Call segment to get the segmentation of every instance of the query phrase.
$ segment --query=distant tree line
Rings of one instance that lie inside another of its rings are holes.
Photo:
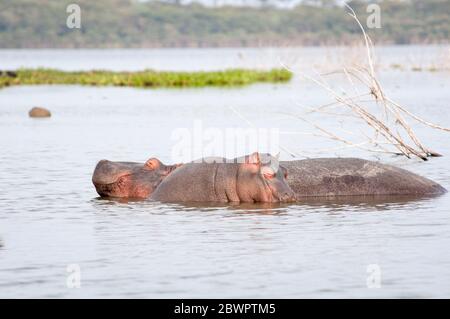
[[[202,6],[198,4],[180,5],[150,1],[124,0],[76,0],[81,8],[82,29],[71,29],[66,26],[66,8],[73,0],[0,0],[0,48],[117,48],[164,47],[214,47],[237,46],[306,45],[336,45],[352,43],[360,39],[360,31],[352,18],[347,15],[344,7],[331,0],[306,0],[290,10],[276,8],[268,6],[256,7],[239,7],[227,6],[215,8]],[[450,0],[387,0],[378,2],[381,7],[381,16],[382,28],[368,30],[372,37],[378,43],[390,44],[435,43],[448,43],[450,31]],[[367,1],[355,0],[349,2],[363,22],[367,16]]]

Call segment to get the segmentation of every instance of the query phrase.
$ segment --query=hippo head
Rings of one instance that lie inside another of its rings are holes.
[[[280,166],[277,158],[269,154],[260,154],[256,152],[239,159],[243,162],[240,166],[239,173],[238,193],[240,198],[244,201],[265,202],[291,202],[295,200],[295,194],[286,181],[287,175],[287,171],[284,167]]]
[[[130,162],[115,162],[106,160],[102,160],[97,164],[93,174],[92,181],[98,194],[103,197],[112,197],[121,198],[125,197],[132,198],[148,198],[163,179],[180,165],[165,165],[156,158],[151,158],[145,164]]]

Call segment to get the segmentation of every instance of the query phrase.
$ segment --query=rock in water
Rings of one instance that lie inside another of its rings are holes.
[[[48,110],[44,108],[38,107],[33,107],[29,112],[29,116],[34,118],[38,118],[51,117],[51,112]]]

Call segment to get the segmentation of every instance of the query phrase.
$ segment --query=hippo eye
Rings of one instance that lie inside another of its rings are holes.
[[[274,178],[276,174],[274,172],[270,171],[267,171],[263,172],[263,174],[264,178],[269,179],[270,179]]]
[[[273,169],[272,169],[269,167],[264,167],[261,169],[262,175],[263,173],[264,178],[268,179],[272,179],[273,178],[277,175],[276,174]]]
[[[275,174],[264,174],[264,177],[267,179],[271,179],[275,177]]]

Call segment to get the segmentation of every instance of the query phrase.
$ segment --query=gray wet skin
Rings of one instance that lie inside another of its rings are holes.
[[[317,159],[313,159],[279,162],[287,171],[287,182],[296,194],[297,198],[308,197],[341,196],[374,195],[415,195],[419,196],[430,195],[438,195],[446,192],[445,188],[433,181],[403,169],[398,168],[393,166],[356,158],[321,158]]]
[[[261,202],[292,202],[295,198],[295,194],[286,183],[283,171],[280,167],[276,158],[268,154],[254,154],[232,160],[217,158],[206,158],[200,161],[184,164],[165,178],[153,193],[150,199],[165,202]]]
[[[287,183],[294,192],[299,201],[306,197],[386,195],[410,195],[415,196],[438,195],[447,192],[442,186],[433,181],[410,172],[393,166],[356,158],[320,158],[314,159],[287,161],[281,161],[280,164],[287,176]],[[105,161],[106,165],[99,166],[97,179],[102,181],[103,189],[109,191],[110,196],[103,193],[104,196],[121,197],[133,197],[148,198],[153,192],[158,184],[171,173],[178,165],[167,166],[163,164],[159,170],[149,170],[144,167],[145,164],[139,163],[113,162]],[[119,187],[119,176],[124,176],[126,182],[131,177],[139,183],[125,183]],[[182,177],[188,180],[183,188],[193,187],[189,177]],[[139,190],[139,185],[144,185],[143,190]]]

